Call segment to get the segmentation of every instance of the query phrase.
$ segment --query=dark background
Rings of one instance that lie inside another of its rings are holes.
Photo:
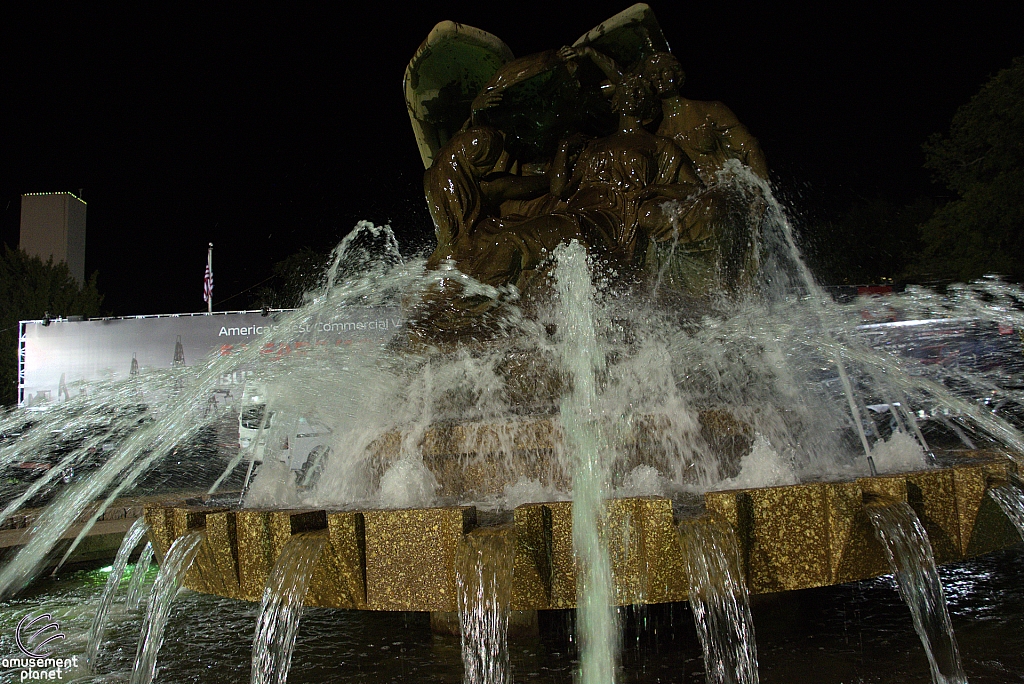
[[[627,6],[627,2],[547,3],[448,3],[281,6],[269,12],[241,5],[201,10],[91,5],[3,9],[0,31],[0,223],[4,243],[17,245],[21,193],[82,190],[88,205],[86,273],[98,270],[105,311],[120,315],[203,310],[202,281],[207,242],[214,242],[215,307],[226,311],[248,306],[246,290],[271,276],[270,265],[305,246],[328,250],[360,219],[391,223],[406,253],[432,246],[433,233],[421,194],[422,169],[400,89],[405,65],[435,23],[450,18],[502,37],[517,56],[566,44]],[[947,131],[952,114],[993,74],[1024,52],[1024,33],[1010,3],[933,4],[921,10],[877,2],[816,5],[672,2],[651,4],[673,49],[687,71],[686,97],[724,100],[763,143],[778,191],[790,204],[805,235],[813,234],[816,222],[860,199],[882,197],[897,203],[946,193],[923,169],[921,145],[931,133]]]

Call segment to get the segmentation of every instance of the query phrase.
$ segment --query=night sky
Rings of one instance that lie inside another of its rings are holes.
[[[86,273],[98,270],[105,311],[118,315],[203,311],[202,280],[207,242],[214,241],[215,307],[231,311],[248,305],[246,289],[269,277],[271,264],[305,246],[328,250],[360,219],[391,223],[407,253],[430,246],[434,237],[421,193],[422,169],[400,89],[405,65],[435,23],[450,18],[500,36],[518,56],[571,43],[588,30],[627,6],[627,2],[549,2],[421,3],[411,8],[371,1],[347,11],[338,2],[254,12],[242,5],[192,11],[144,4],[107,9],[104,3],[78,3],[70,10],[4,7],[0,21],[0,221],[4,243],[17,244],[21,193],[81,189],[88,206]],[[897,202],[943,193],[922,168],[921,144],[931,133],[946,131],[956,107],[968,100],[986,79],[1024,52],[1024,31],[1011,3],[934,3],[925,10],[893,9],[898,3],[743,4],[677,1],[651,4],[688,77],[684,96],[725,101],[761,141],[779,188],[805,223],[860,198],[883,196]]]

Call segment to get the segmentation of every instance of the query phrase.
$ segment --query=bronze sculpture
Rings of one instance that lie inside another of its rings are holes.
[[[690,101],[678,93],[684,77],[649,8],[638,4],[597,27],[572,46],[515,59],[501,41],[481,31],[448,22],[438,25],[410,63],[406,78],[407,102],[426,165],[425,192],[438,242],[427,268],[455,268],[486,286],[513,287],[523,295],[532,295],[556,245],[576,239],[621,274],[658,273],[659,283],[684,295],[704,295],[710,290],[748,288],[757,269],[757,234],[760,208],[756,192],[737,196],[737,189],[723,180],[733,158],[763,179],[768,169],[757,141],[723,103]],[[469,83],[445,62],[473,59],[475,81]],[[481,59],[494,67],[490,78],[481,88]],[[460,316],[480,304],[475,301],[456,306]],[[460,130],[454,131],[458,118],[465,118]]]
[[[685,74],[674,56],[666,52],[656,52],[644,59],[640,69],[643,76],[652,86],[661,101],[662,115],[656,134],[674,139],[691,159],[698,174],[705,183],[710,184],[716,180],[716,174],[723,170],[727,159],[737,159],[761,178],[768,179],[768,170],[764,156],[757,141],[739,121],[733,112],[721,102],[703,102],[683,98],[678,91],[685,79]]]

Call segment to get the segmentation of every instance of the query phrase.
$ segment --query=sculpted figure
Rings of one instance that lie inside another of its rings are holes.
[[[428,268],[436,268],[443,260],[453,258],[458,247],[471,243],[483,234],[501,231],[500,204],[509,200],[528,200],[547,193],[549,182],[547,176],[518,176],[493,170],[504,152],[501,132],[486,126],[473,126],[455,135],[441,148],[424,176],[424,188],[429,210],[434,223],[438,245],[428,262]]]
[[[685,74],[674,56],[666,52],[657,52],[645,58],[640,67],[641,76],[650,83],[662,103],[662,119],[657,130],[658,135],[672,138],[693,162],[698,176],[706,183],[712,183],[727,159],[737,159],[762,178],[767,179],[768,171],[764,156],[757,141],[729,108],[721,102],[704,102],[684,98],[678,93],[685,80]]]
[[[683,151],[669,139],[654,135],[644,129],[641,122],[652,102],[651,91],[639,78],[625,78],[616,85],[612,100],[613,109],[619,114],[618,132],[592,141],[580,153],[570,175],[568,170],[573,144],[572,139],[562,143],[552,164],[551,192],[567,200],[565,214],[579,225],[581,231],[593,236],[594,241],[605,246],[618,262],[630,264],[643,255],[647,233],[666,230],[661,215],[650,211],[651,202],[686,199],[702,187]]]
[[[452,309],[451,329],[470,324],[456,321],[462,314],[495,307],[482,292],[475,294],[442,272],[451,265],[488,287],[513,286],[528,294],[557,246],[576,239],[626,277],[647,270],[662,291],[700,298],[715,291],[745,289],[756,273],[760,199],[741,183],[719,181],[718,173],[735,158],[764,178],[768,173],[759,145],[724,104],[683,99],[679,93],[684,73],[670,53],[648,8],[630,9],[627,17],[596,29],[572,46],[512,59],[510,54],[453,24],[433,32],[407,70],[407,102],[427,168],[424,189],[438,244],[426,266],[441,273],[436,290],[427,299]],[[494,57],[490,78],[482,84],[458,65],[478,66]],[[448,137],[452,122],[461,115],[467,123]]]
[[[434,268],[446,259],[453,260],[460,270],[489,285],[514,284],[522,290],[556,245],[575,239],[620,267],[628,267],[643,256],[649,232],[661,233],[671,229],[669,217],[651,207],[667,200],[685,200],[702,187],[683,152],[672,140],[651,134],[641,126],[644,109],[652,104],[652,93],[640,78],[626,78],[616,87],[612,106],[619,114],[619,131],[583,145],[584,139],[577,135],[561,143],[546,177],[519,177],[506,174],[489,181],[488,173],[501,154],[500,133],[478,126],[456,136],[444,146],[426,176],[427,199],[435,223],[439,244],[427,265]],[[500,201],[537,196],[549,181],[552,196],[563,201],[560,210],[530,218],[499,217]]]

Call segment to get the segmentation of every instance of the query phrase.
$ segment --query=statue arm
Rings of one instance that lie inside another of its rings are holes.
[[[654,198],[682,200],[687,198],[702,189],[703,185],[693,169],[692,163],[683,150],[672,140],[658,136],[657,143],[658,174],[655,182],[645,188],[641,201]]]
[[[710,118],[714,121],[714,128],[719,137],[723,148],[733,157],[738,159],[750,168],[755,174],[764,179],[768,179],[768,170],[765,157],[757,140],[726,105],[716,101],[713,105],[714,110]]]
[[[545,175],[529,176],[519,176],[511,174],[500,174],[485,180],[480,183],[481,190],[487,199],[496,204],[509,200],[525,200],[535,198],[548,192],[550,184],[549,178]]]
[[[547,173],[550,180],[550,194],[564,200],[572,191],[572,167],[573,158],[582,148],[585,143],[585,138],[579,133],[561,141]]]
[[[481,91],[474,100],[471,106],[471,114],[470,118],[463,127],[482,125],[480,119],[481,112],[498,106],[502,103],[503,91],[493,88],[489,88]]]
[[[586,56],[600,69],[611,83],[617,85],[622,79],[624,75],[622,71],[613,59],[589,46],[577,49],[569,46],[564,46],[558,52],[559,58],[566,62],[573,59],[577,59],[581,56]]]

